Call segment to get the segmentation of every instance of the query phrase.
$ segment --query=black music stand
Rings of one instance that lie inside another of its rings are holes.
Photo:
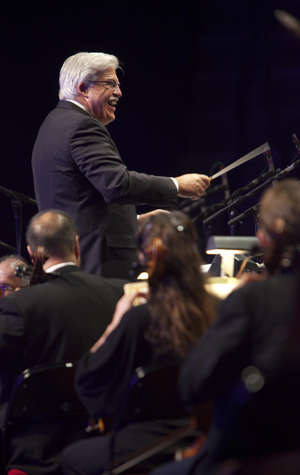
[[[22,211],[23,203],[29,204],[33,205],[37,207],[37,201],[27,196],[22,194],[5,188],[0,185],[0,193],[4,193],[7,196],[11,198],[11,205],[13,209],[15,222],[16,245],[16,249],[3,243],[2,242],[2,247],[9,248],[10,252],[15,252],[21,256],[22,231],[22,226],[23,222],[22,217]]]
[[[16,254],[17,253],[17,249],[1,241],[0,242],[0,248],[3,248],[4,249],[6,253]]]

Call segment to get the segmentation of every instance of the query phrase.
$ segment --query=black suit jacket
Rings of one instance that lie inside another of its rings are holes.
[[[108,279],[84,273],[75,266],[67,266],[58,270],[56,275],[49,275],[45,283],[32,286],[13,293],[0,300],[0,426],[3,419],[3,414],[10,396],[11,387],[17,375],[25,369],[34,365],[52,362],[68,361],[77,361],[97,340],[110,322],[118,299],[122,296],[124,281],[120,279]]]
[[[34,365],[62,361],[77,361],[95,343],[110,322],[117,302],[123,293],[123,286],[126,281],[119,279],[109,279],[84,273],[75,266],[69,265],[48,276],[47,282],[22,289],[3,298],[0,302],[0,427],[2,423],[14,380],[23,370]],[[62,420],[52,421],[36,420],[30,431],[20,428],[14,432],[10,447],[10,458],[7,468],[17,468],[33,475],[47,474],[56,475],[60,474],[60,452],[66,445],[85,436],[84,428],[88,420],[84,420],[68,422]]]
[[[106,127],[84,110],[73,103],[66,101],[60,101],[57,106],[46,118],[39,131],[33,151],[32,164],[35,192],[39,210],[60,209],[69,213],[79,226],[82,255],[82,268],[87,272],[101,275],[128,278],[128,271],[132,262],[136,259],[134,237],[137,231],[137,221],[135,205],[146,203],[154,206],[164,207],[172,205],[177,202],[176,188],[172,180],[166,177],[159,177],[128,171]]]

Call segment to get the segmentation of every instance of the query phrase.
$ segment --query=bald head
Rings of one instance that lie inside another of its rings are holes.
[[[10,293],[19,288],[27,287],[29,284],[29,277],[24,276],[20,278],[14,275],[14,273],[17,267],[22,264],[29,266],[27,262],[23,258],[16,256],[6,256],[0,259],[0,299]]]
[[[32,218],[29,224],[26,235],[27,242],[31,251],[33,254],[37,251],[38,247],[43,247],[45,252],[45,256],[52,260],[54,259],[57,261],[62,262],[70,260],[75,262],[74,258],[77,253],[75,249],[77,241],[78,245],[78,229],[73,219],[66,213],[56,210],[51,210],[39,213]]]

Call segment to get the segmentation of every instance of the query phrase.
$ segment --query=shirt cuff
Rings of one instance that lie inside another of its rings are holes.
[[[172,181],[173,181],[175,185],[177,190],[177,195],[179,192],[179,185],[177,181],[174,177],[170,177]]]

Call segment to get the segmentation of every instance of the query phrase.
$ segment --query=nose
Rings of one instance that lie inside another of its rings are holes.
[[[122,92],[120,87],[121,86],[117,85],[116,86],[114,89],[114,93],[117,97],[121,97],[122,96]]]

